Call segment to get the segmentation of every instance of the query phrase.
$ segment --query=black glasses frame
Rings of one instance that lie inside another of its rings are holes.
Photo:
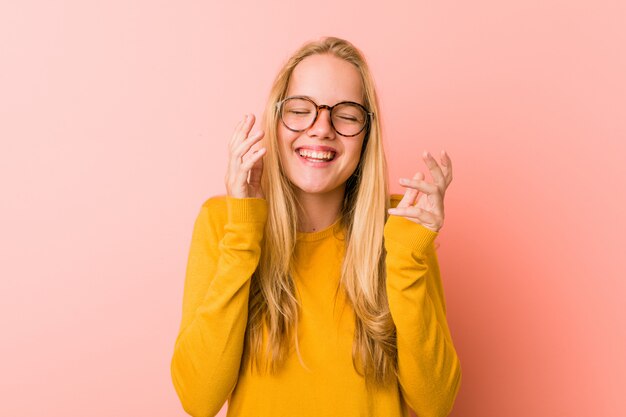
[[[290,96],[276,103],[276,105],[279,115],[280,120],[286,128],[294,132],[301,132],[310,128],[316,121],[320,113],[320,109],[327,108],[331,116],[330,121],[332,128],[340,135],[346,137],[353,137],[359,135],[365,128],[369,129],[371,123],[371,119],[374,117],[374,113],[369,111],[366,107],[359,103],[351,101],[343,101],[331,106],[323,104],[319,105],[310,98],[306,96]],[[368,116],[366,121],[361,129],[356,134],[350,135],[345,135],[339,132],[335,127],[332,120],[332,110],[337,106],[342,104],[351,104],[356,105],[363,109]],[[316,110],[315,116],[310,125],[303,129],[299,130],[292,129],[284,122],[282,110],[283,110],[283,103],[290,99],[296,99],[303,99],[313,104]]]

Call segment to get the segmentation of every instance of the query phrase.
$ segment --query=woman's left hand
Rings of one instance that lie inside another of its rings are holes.
[[[434,157],[425,151],[423,155],[424,160],[431,173],[434,184],[424,181],[424,174],[418,171],[412,179],[400,178],[400,184],[407,188],[403,197],[396,208],[389,208],[389,214],[402,216],[431,230],[437,232],[442,228],[444,219],[444,198],[446,190],[452,180],[452,167],[451,160],[445,151],[441,151],[441,167],[437,162]]]

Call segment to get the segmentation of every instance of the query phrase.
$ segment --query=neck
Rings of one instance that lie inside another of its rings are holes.
[[[298,215],[299,222],[298,227],[298,231],[305,232],[313,232],[321,230],[333,224],[337,219],[340,213],[343,203],[345,185],[330,192],[322,194],[311,194],[296,190],[296,197],[300,204]]]

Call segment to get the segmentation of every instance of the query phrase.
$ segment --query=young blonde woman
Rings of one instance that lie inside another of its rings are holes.
[[[194,227],[185,283],[182,320],[171,364],[173,384],[186,412],[193,416],[214,416],[228,400],[228,416],[293,417],[408,416],[408,406],[420,417],[446,416],[451,410],[461,382],[461,366],[447,325],[445,303],[434,243],[444,222],[444,194],[452,179],[451,159],[443,151],[440,164],[426,152],[423,157],[435,183],[426,182],[422,173],[399,182],[407,189],[403,196],[389,196],[377,98],[370,72],[361,52],[346,40],[330,37],[303,45],[287,62],[274,81],[260,130],[253,131],[254,115],[247,115],[237,126],[229,144],[229,165],[225,180],[227,195],[210,198],[202,206]]]

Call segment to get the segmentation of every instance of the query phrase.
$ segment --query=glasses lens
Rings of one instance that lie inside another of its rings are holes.
[[[348,136],[355,135],[361,131],[365,125],[367,120],[367,113],[359,106],[348,103],[342,103],[333,108],[332,118],[334,126],[338,133]]]
[[[315,119],[316,113],[316,107],[311,101],[300,98],[287,98],[282,105],[281,117],[284,124],[290,129],[296,131],[301,131],[310,127]],[[335,106],[332,112],[332,122],[334,127],[339,134],[346,136],[353,136],[361,132],[367,122],[367,113],[363,108],[357,105],[348,103],[343,103]]]
[[[316,111],[314,104],[310,101],[298,98],[290,98],[283,102],[282,115],[282,120],[288,128],[299,131],[307,128],[312,124]]]

